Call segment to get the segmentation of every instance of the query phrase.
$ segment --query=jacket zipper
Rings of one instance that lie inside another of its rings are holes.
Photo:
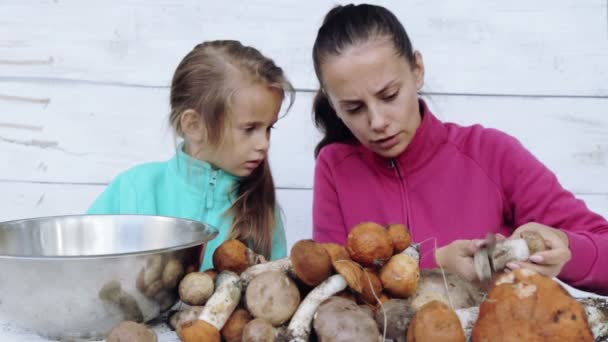
[[[414,237],[413,230],[410,223],[410,218],[411,214],[409,209],[409,200],[408,195],[406,190],[406,182],[402,175],[398,165],[394,159],[389,159],[389,167],[394,170],[399,180],[400,185],[401,211],[402,223],[405,224],[409,231],[413,241]]]

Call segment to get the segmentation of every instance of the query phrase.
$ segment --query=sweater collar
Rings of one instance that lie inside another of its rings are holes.
[[[176,155],[170,161],[169,166],[172,172],[180,179],[187,184],[192,191],[199,193],[204,193],[209,190],[214,192],[214,198],[225,198],[226,194],[235,195],[236,188],[241,177],[236,176],[216,167],[205,161],[194,158],[184,152],[184,143],[182,142],[178,147]]]
[[[419,99],[420,110],[422,117],[420,125],[417,129],[411,141],[403,152],[395,158],[385,158],[360,145],[360,148],[365,149],[364,153],[376,163],[380,164],[382,170],[395,176],[394,166],[398,167],[401,174],[409,174],[414,172],[425,164],[434,156],[438,149],[447,139],[447,131],[443,123],[436,118],[430,110],[424,100]]]

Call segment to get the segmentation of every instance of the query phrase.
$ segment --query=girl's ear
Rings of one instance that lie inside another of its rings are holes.
[[[180,124],[184,135],[184,139],[192,143],[203,144],[207,136],[206,131],[206,127],[202,120],[202,116],[194,110],[190,109],[184,111],[180,119]]]
[[[415,62],[414,60],[415,65],[413,67],[413,71],[415,79],[417,90],[421,90],[424,84],[425,69],[424,66],[422,55],[419,51],[415,51],[414,54]]]

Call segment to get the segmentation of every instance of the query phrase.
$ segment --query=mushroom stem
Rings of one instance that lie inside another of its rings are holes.
[[[285,258],[276,260],[260,264],[255,265],[250,267],[245,271],[241,273],[240,279],[243,286],[246,287],[252,279],[261,274],[271,271],[278,271],[287,273],[293,276],[293,270],[291,260],[288,256]]]
[[[608,340],[608,299],[604,298],[578,298],[577,300],[582,304],[586,311],[588,323],[596,341],[604,341]],[[459,318],[467,340],[471,340],[472,330],[477,320],[479,313],[479,306],[466,308],[454,310]]]
[[[331,276],[311,291],[302,302],[293,316],[287,329],[287,334],[291,342],[308,342],[311,328],[311,323],[314,315],[319,305],[325,300],[337,293],[343,290],[347,287],[347,283],[344,277],[338,274]]]
[[[228,271],[223,271],[217,276],[216,283],[216,289],[212,296],[209,299],[198,317],[199,320],[203,320],[212,325],[219,330],[221,330],[228,319],[237,306],[240,300],[242,287],[240,281],[239,276],[235,273]]]

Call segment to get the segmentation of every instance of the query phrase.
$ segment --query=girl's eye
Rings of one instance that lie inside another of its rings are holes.
[[[252,133],[255,129],[255,127],[253,126],[248,126],[244,128],[245,132],[248,133]]]
[[[362,109],[362,106],[355,106],[357,107],[346,108],[346,111],[351,114],[354,114],[358,112]]]

